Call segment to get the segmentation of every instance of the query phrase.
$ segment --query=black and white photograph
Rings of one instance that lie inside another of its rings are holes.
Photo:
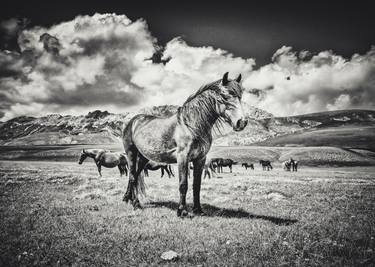
[[[190,1],[98,1],[7,1],[0,3],[0,266],[347,266],[375,266],[375,4],[370,1],[270,1],[214,1],[210,0]]]

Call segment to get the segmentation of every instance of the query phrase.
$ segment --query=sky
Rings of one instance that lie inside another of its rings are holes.
[[[277,116],[282,116],[349,108],[375,109],[375,40],[374,21],[370,2],[360,1],[348,3],[321,1],[268,1],[254,2],[233,0],[226,3],[215,1],[124,1],[118,2],[90,0],[90,4],[78,1],[29,1],[25,3],[10,1],[0,9],[0,120],[4,121],[21,115],[40,116],[50,113],[83,114],[96,109],[106,110],[116,113],[137,110],[146,106],[170,104],[181,105],[187,97],[204,84],[219,79],[227,70],[234,79],[241,72],[246,92],[243,97],[244,103],[263,109]]]

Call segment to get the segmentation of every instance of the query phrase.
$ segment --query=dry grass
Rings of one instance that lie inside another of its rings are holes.
[[[237,165],[232,174],[226,173],[217,178],[202,181],[202,203],[209,216],[181,219],[176,216],[176,211],[178,196],[177,179],[159,178],[160,172],[155,172],[147,179],[148,195],[144,201],[145,209],[136,211],[121,201],[127,179],[120,177],[116,169],[103,169],[103,178],[99,179],[93,163],[88,162],[81,166],[75,163],[61,162],[9,162],[0,162],[0,217],[1,222],[0,239],[0,266],[67,266],[105,266],[112,265],[132,266],[165,264],[159,256],[166,250],[175,250],[181,257],[170,265],[236,266],[243,265],[288,266],[292,265],[315,266],[330,265],[343,266],[373,265],[375,261],[374,254],[375,238],[375,167],[339,168],[303,168],[297,173],[286,173],[278,167],[274,171],[264,172],[258,168],[254,171],[246,171]],[[190,188],[188,202],[192,202]]]

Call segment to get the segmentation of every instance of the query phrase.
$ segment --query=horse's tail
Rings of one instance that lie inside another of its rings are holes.
[[[169,170],[170,171],[172,176],[175,177],[174,171],[172,165],[170,164],[168,164]]]
[[[139,174],[136,187],[137,194],[144,197],[146,196],[146,187],[144,177],[144,173],[143,171]]]

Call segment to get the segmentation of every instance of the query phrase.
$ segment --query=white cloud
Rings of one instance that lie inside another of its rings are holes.
[[[131,21],[125,15],[107,14],[96,14],[92,16],[79,16],[72,20],[60,23],[48,28],[38,27],[24,29],[19,33],[18,40],[21,52],[0,51],[0,116],[4,114],[3,119],[26,114],[41,115],[52,112],[76,114],[90,111],[94,109],[107,109],[113,112],[133,111],[149,105],[182,104],[186,98],[204,84],[219,79],[227,70],[233,78],[242,73],[244,87],[257,94],[244,94],[244,101],[264,109],[276,115],[288,115],[344,108],[374,108],[375,47],[371,48],[365,55],[354,54],[351,59],[346,59],[329,51],[323,51],[315,55],[305,50],[298,52],[289,47],[284,46],[277,50],[272,58],[272,62],[254,71],[255,59],[237,57],[224,50],[211,47],[192,47],[180,38],[175,38],[168,42],[164,50],[163,59],[171,58],[163,64],[158,64],[146,59],[151,57],[157,44],[144,20]]]
[[[310,112],[315,112],[338,109],[359,108],[368,108],[373,109],[375,106],[375,47],[372,47],[366,54],[362,55],[355,54],[350,59],[346,59],[341,56],[335,54],[331,51],[323,51],[309,58],[310,53],[306,51],[299,53],[293,51],[291,47],[284,46],[275,52],[273,58],[273,62],[251,73],[244,82],[245,87],[264,90],[265,94],[261,98],[253,97],[249,97],[249,101],[259,107],[279,116],[299,114]]]

